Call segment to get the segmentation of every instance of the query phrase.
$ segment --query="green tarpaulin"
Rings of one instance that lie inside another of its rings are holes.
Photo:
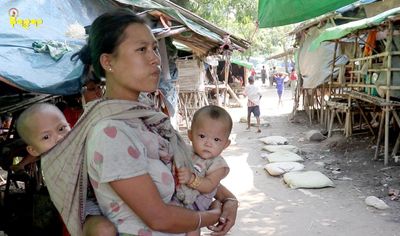
[[[352,3],[357,1],[355,0],[259,0],[258,5],[258,17],[259,27],[262,28],[281,26],[295,23],[310,19],[338,9]]]
[[[253,64],[249,62],[237,59],[231,59],[231,63],[239,65],[247,68],[250,69],[253,67]]]
[[[341,38],[357,30],[368,28],[374,26],[376,26],[380,24],[390,16],[400,13],[400,7],[383,12],[373,17],[364,19],[333,27],[323,30],[320,34],[312,43],[310,47],[311,51],[319,47],[320,43],[324,41],[333,40]]]

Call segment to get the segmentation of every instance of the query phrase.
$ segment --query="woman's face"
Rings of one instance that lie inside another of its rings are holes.
[[[135,23],[130,25],[125,29],[122,41],[113,54],[102,54],[101,62],[106,74],[106,97],[108,98],[130,100],[137,100],[140,92],[152,92],[156,90],[159,82],[161,68],[160,67],[160,58],[157,41],[151,32],[147,25]]]

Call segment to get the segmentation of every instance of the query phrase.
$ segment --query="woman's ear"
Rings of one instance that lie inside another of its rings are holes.
[[[35,157],[39,156],[40,155],[33,146],[28,145],[26,148],[27,152],[31,155]]]
[[[102,53],[104,54],[101,54],[100,59],[101,60],[99,60],[102,67],[105,71],[110,71],[112,70],[111,63],[111,54],[106,53]]]

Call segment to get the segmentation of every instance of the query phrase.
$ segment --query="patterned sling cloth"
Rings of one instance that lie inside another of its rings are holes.
[[[82,225],[84,221],[85,213],[85,206],[88,182],[87,178],[86,147],[86,139],[92,127],[100,121],[105,119],[122,120],[126,120],[140,118],[151,131],[156,132],[169,141],[174,154],[173,164],[177,167],[187,167],[193,169],[193,165],[191,161],[191,152],[185,143],[182,138],[172,126],[167,116],[160,112],[156,111],[153,107],[140,102],[136,102],[121,100],[99,100],[88,104],[88,106],[81,118],[69,134],[54,147],[42,156],[41,160],[42,168],[46,184],[52,200],[72,236],[77,236],[82,235]],[[179,184],[176,189],[176,196],[183,202],[193,202],[199,192]]]

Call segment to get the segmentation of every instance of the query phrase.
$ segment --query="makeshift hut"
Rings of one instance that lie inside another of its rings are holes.
[[[336,130],[342,130],[347,137],[356,132],[366,130],[377,137],[377,146],[375,155],[377,159],[380,147],[380,141],[383,135],[385,136],[384,155],[385,165],[388,161],[390,114],[394,116],[393,120],[399,121],[397,113],[399,88],[397,87],[398,83],[397,46],[398,15],[400,2],[395,0],[382,2],[363,1],[304,23],[299,25],[291,34],[296,36],[296,44],[298,51],[296,59],[300,81],[299,93],[296,97],[295,109],[299,106],[299,99],[302,98],[302,105],[308,114],[310,121],[316,117],[319,122],[327,127],[329,136]],[[399,143],[395,145],[391,155],[395,157]],[[336,119],[339,124],[338,129],[334,129],[333,124]]]
[[[300,24],[288,35],[296,37],[296,67],[299,77],[298,88],[293,113],[302,105],[309,116],[310,122],[315,118],[327,127],[329,137],[332,133],[334,121],[338,120],[339,128],[347,137],[356,132],[366,130],[378,138],[375,153],[375,159],[379,156],[382,136],[384,136],[384,163],[388,165],[389,157],[389,132],[391,128],[395,128],[396,142],[392,151],[391,156],[397,161],[397,153],[400,142],[398,131],[400,120],[398,114],[400,88],[398,79],[399,75],[399,54],[398,49],[399,13],[400,1],[396,0],[377,1],[373,0],[324,2],[320,1],[310,1],[306,3],[299,1],[274,1],[260,0],[258,9],[259,27],[271,27],[289,24],[311,19]],[[299,12],[289,16],[276,14],[284,9],[293,12]]]
[[[228,33],[190,12],[168,1],[158,0],[131,1],[123,0],[112,0],[98,1],[94,0],[58,1],[43,0],[34,2],[28,1],[1,1],[0,8],[5,11],[0,16],[2,24],[0,43],[0,93],[0,113],[11,113],[15,119],[22,110],[34,103],[45,101],[55,103],[63,96],[79,94],[81,90],[83,66],[80,62],[71,61],[71,55],[81,48],[85,43],[85,31],[96,17],[107,11],[122,7],[126,7],[145,17],[150,23],[153,32],[159,41],[162,66],[162,78],[160,82],[160,89],[165,98],[164,102],[171,116],[178,113],[178,91],[176,85],[178,78],[178,72],[175,61],[178,56],[177,50],[177,44],[181,44],[190,49],[190,54],[201,60],[210,54],[219,54],[221,46],[225,44],[224,37]],[[5,194],[1,193],[0,206],[0,229],[10,232],[10,235],[27,235],[33,232],[31,227],[18,227],[21,222],[32,222],[32,215],[25,212],[13,212],[15,205],[22,204],[16,197],[2,199],[9,193],[7,187]],[[26,148],[15,133],[12,126],[8,131],[4,141],[0,141],[0,159],[1,167],[8,172],[6,185],[14,188],[10,167],[13,158],[20,154],[9,150],[20,150]],[[244,50],[249,47],[249,43],[231,34],[229,38],[233,50]],[[22,194],[28,194],[27,190]]]
[[[243,92],[244,87],[247,83],[247,79],[250,74],[250,71],[254,66],[249,62],[233,58],[229,63],[223,60],[218,60],[218,64],[216,70],[221,92],[216,94],[216,90],[215,86],[206,86],[209,90],[209,97],[213,98],[217,100],[216,104],[221,104],[222,100],[218,103],[218,95],[220,95],[219,97],[223,97],[227,93],[229,97],[233,98],[236,104],[236,105],[240,106],[240,102],[237,96],[238,95]],[[227,83],[225,87],[225,80],[227,77]],[[209,82],[208,84],[214,84]],[[225,69],[228,68],[228,70]]]
[[[400,120],[397,113],[400,108],[400,38],[398,34],[400,27],[400,6],[364,19],[326,29],[314,40],[313,44],[317,46],[320,42],[329,41],[334,42],[335,48],[340,48],[347,52],[348,63],[340,64],[335,59],[331,65],[331,72],[328,88],[329,99],[326,106],[329,111],[327,116],[329,135],[332,131],[333,122],[338,112],[345,114],[343,129],[346,136],[350,136],[356,128],[361,131],[364,127],[377,138],[377,142],[374,159],[378,158],[382,138],[384,135],[384,163],[388,165],[389,157],[389,131],[392,126],[396,127],[400,126]],[[397,141],[391,155],[395,158],[400,142],[400,136],[398,136]],[[355,117],[359,117],[359,123],[355,123]],[[338,70],[338,75],[331,73]]]

